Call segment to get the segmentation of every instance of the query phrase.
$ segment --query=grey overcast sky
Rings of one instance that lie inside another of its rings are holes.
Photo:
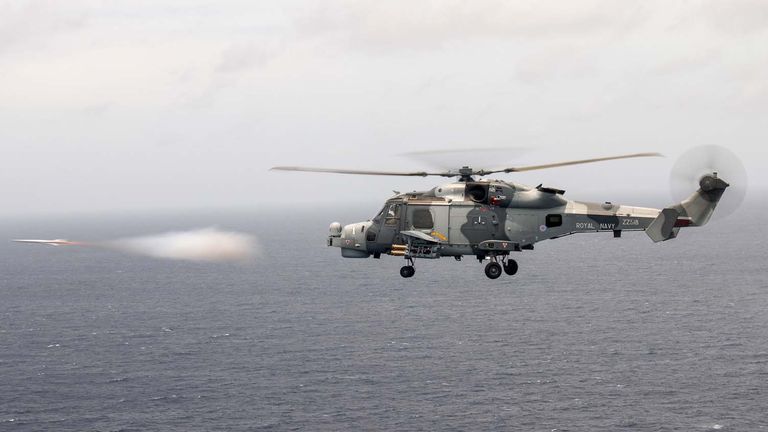
[[[615,162],[502,177],[530,184],[543,183],[568,190],[569,198],[621,200],[648,191],[668,198],[668,173],[677,156],[695,145],[720,144],[740,155],[748,169],[752,193],[768,185],[768,2],[763,0],[685,1],[550,1],[289,0],[207,1],[193,0],[47,1],[0,0],[0,207],[4,214],[275,207],[306,201],[356,202],[369,207],[397,190],[428,189],[442,179],[410,179],[267,172],[274,164],[405,170],[430,168],[422,162],[397,156],[403,152],[447,148],[525,147],[526,151],[495,152],[491,161],[466,157],[469,162],[499,165],[546,162],[643,151],[661,151],[666,159]]]

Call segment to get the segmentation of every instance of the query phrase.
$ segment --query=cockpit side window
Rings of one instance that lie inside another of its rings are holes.
[[[389,205],[389,206],[385,208],[385,225],[396,225],[399,223],[400,215],[400,204],[394,203]]]
[[[434,227],[434,223],[432,214],[430,210],[426,208],[419,209],[414,209],[412,216],[412,224],[413,228],[418,229],[431,229]]]

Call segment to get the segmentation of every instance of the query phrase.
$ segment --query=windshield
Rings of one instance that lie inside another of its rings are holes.
[[[372,220],[378,222],[383,218],[384,214],[388,207],[388,205],[385,205],[377,214]]]
[[[400,202],[388,202],[381,210],[373,219],[374,222],[379,223],[383,222],[387,225],[396,225],[399,223],[401,206],[403,204]]]

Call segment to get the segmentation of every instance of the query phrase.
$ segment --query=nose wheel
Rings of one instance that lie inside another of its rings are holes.
[[[413,277],[415,273],[415,269],[412,265],[407,265],[400,268],[400,275],[404,278],[408,278]]]
[[[404,278],[409,278],[414,276],[415,272],[414,262],[412,258],[410,257],[406,257],[406,259],[408,263],[409,264],[402,267],[401,267],[400,271],[400,275]]]

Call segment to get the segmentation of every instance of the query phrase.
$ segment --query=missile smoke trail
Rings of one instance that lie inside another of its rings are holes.
[[[44,244],[55,246],[81,246],[98,247],[162,259],[181,260],[204,262],[230,262],[235,261],[244,262],[254,258],[258,251],[256,240],[252,235],[237,232],[223,231],[213,228],[205,228],[196,230],[172,232],[154,235],[124,238],[110,241],[90,243],[76,242],[61,239],[53,240],[13,240],[17,242]]]
[[[215,228],[206,228],[192,231],[170,232],[162,234],[120,239],[105,243],[105,246],[121,251],[165,259],[218,262],[223,261],[246,261],[253,258],[256,252],[256,245],[255,240],[251,235],[235,232],[220,231]]]

